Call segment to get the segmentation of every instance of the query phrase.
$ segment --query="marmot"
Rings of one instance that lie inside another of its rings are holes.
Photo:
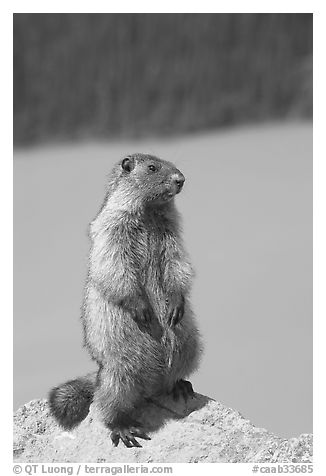
[[[50,407],[54,416],[65,429],[72,429],[87,416],[92,400],[98,408],[105,424],[111,431],[111,439],[115,446],[122,440],[127,447],[141,446],[135,438],[150,439],[138,423],[130,417],[131,412],[152,397],[164,393],[172,393],[174,397],[193,395],[192,384],[184,379],[197,368],[201,347],[199,335],[190,306],[189,297],[193,271],[180,236],[180,221],[173,199],[182,189],[185,179],[182,173],[171,163],[150,155],[137,153],[126,157],[114,166],[103,205],[90,227],[91,247],[82,316],[84,332],[84,344],[99,367],[97,373],[67,382],[51,390],[49,396]]]

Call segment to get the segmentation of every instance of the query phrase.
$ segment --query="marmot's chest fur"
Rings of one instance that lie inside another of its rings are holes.
[[[163,324],[167,305],[165,294],[166,293],[164,281],[167,279],[168,267],[171,261],[183,258],[178,250],[179,240],[177,225],[176,223],[177,217],[175,210],[169,210],[167,214],[160,210],[150,209],[145,211],[142,215],[123,214],[121,221],[127,229],[132,229],[131,240],[129,243],[130,251],[133,258],[133,263],[139,284],[145,291],[158,318]],[[128,271],[127,266],[124,273],[127,278]]]
[[[171,242],[175,243],[179,240],[175,230],[165,217],[154,213],[146,215],[140,222],[139,233],[135,238],[136,243],[144,242],[144,246],[140,255],[140,275],[145,279],[154,279],[157,283],[159,285],[162,275],[164,272],[166,263],[164,258],[167,246],[170,246]]]

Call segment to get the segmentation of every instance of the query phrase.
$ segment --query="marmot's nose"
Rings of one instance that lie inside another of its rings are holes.
[[[185,181],[185,179],[184,175],[180,172],[179,171],[176,175],[175,173],[175,182],[177,186],[179,191],[181,190]]]

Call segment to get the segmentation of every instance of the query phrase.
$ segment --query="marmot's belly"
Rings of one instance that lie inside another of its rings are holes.
[[[175,328],[171,329],[167,324],[162,305],[160,319],[156,317],[154,326],[155,332],[151,332],[134,321],[128,312],[113,304],[106,302],[97,295],[97,299],[90,299],[86,305],[87,312],[84,317],[86,344],[93,358],[112,369],[115,367],[119,368],[119,373],[125,371],[134,372],[137,377],[146,369],[146,375],[151,374],[153,382],[156,381],[157,385],[166,387],[167,383],[186,376],[194,366],[197,353],[196,329],[193,325],[191,311],[187,303],[185,310],[185,314],[182,320]]]

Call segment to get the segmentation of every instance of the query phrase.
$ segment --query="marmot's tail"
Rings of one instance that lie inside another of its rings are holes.
[[[80,423],[88,414],[90,405],[93,399],[96,383],[96,373],[69,381],[52,389],[49,394],[49,403],[52,414],[61,426],[68,430],[72,429]]]

